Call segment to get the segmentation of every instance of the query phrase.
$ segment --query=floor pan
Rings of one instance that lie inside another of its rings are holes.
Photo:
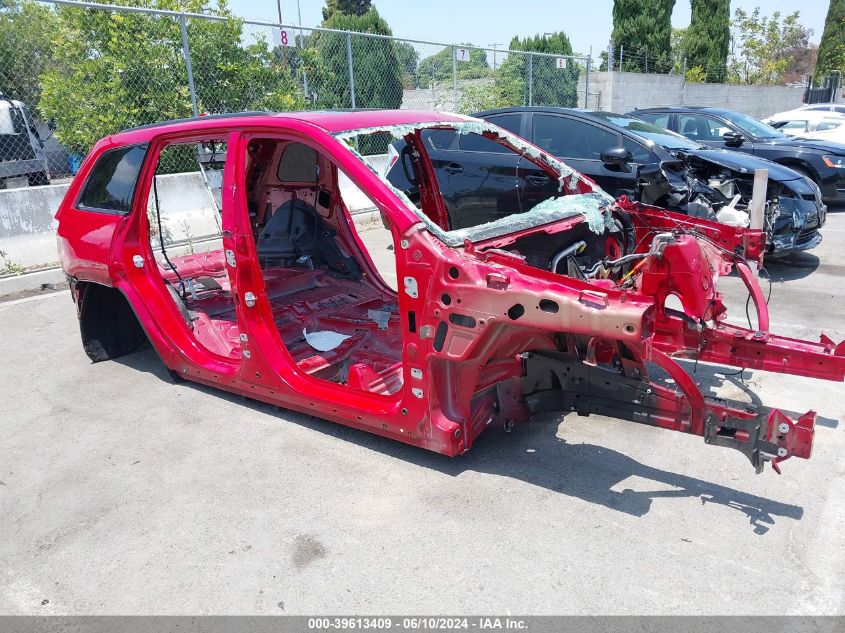
[[[383,293],[360,281],[335,278],[321,270],[295,269],[274,269],[265,271],[265,282],[275,324],[288,351],[299,368],[310,375],[361,390],[384,394],[396,393],[402,386],[401,348],[401,325],[395,298]],[[230,358],[241,358],[240,334],[226,271],[205,271],[189,280],[185,303],[191,318],[194,332],[198,342],[214,353]],[[320,332],[337,334],[338,343],[330,349],[318,350],[306,340],[306,335]]]

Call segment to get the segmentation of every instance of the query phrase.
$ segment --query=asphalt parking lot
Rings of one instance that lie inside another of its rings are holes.
[[[565,614],[842,614],[845,582],[845,386],[753,371],[727,379],[717,393],[798,412],[814,408],[820,413],[813,458],[786,461],[780,478],[770,468],[759,476],[739,452],[709,447],[699,438],[601,417],[547,416],[509,432],[490,431],[466,455],[451,459],[293,412],[279,410],[198,385],[171,383],[153,351],[147,348],[119,361],[90,364],[80,345],[74,307],[66,291],[0,304],[3,357],[0,373],[0,612],[24,614],[409,614],[505,613]],[[837,341],[844,339],[845,210],[831,212],[818,250],[768,267],[774,281],[771,304],[774,332],[815,339],[822,330]],[[724,288],[737,319],[742,322],[745,298],[736,279],[725,279]],[[698,367],[697,377],[717,390],[712,369]]]

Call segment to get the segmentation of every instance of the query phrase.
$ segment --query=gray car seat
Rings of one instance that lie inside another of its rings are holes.
[[[273,267],[296,267],[325,268],[334,275],[358,280],[361,275],[360,268],[354,259],[343,254],[336,240],[336,231],[327,225],[312,206],[304,201],[293,199],[280,206],[260,232],[257,243],[259,262],[262,268]]]

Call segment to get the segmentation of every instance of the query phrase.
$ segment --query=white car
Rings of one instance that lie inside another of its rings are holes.
[[[831,112],[845,115],[845,102],[828,102],[826,103],[819,103],[803,105],[798,109],[805,111],[812,111]]]
[[[821,111],[802,108],[776,114],[763,121],[790,136],[799,136],[803,138],[814,138],[838,142],[845,142],[845,115],[832,111]]]

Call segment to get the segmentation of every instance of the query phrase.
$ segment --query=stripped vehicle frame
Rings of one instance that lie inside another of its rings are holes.
[[[823,336],[818,343],[781,337],[770,332],[767,306],[752,267],[762,262],[766,242],[763,231],[731,227],[608,196],[593,183],[537,147],[489,122],[438,112],[368,111],[245,115],[199,118],[128,131],[101,140],[86,159],[57,213],[60,256],[76,300],[85,350],[95,362],[130,352],[147,338],[173,375],[328,419],[451,456],[466,452],[483,430],[527,420],[537,411],[561,411],[605,415],[701,436],[710,444],[735,448],[747,456],[759,473],[768,460],[775,466],[789,457],[810,457],[816,416],[812,410],[794,420],[782,412],[705,396],[677,358],[840,381],[845,377],[845,347]],[[222,185],[222,238],[218,249],[203,256],[216,280],[212,298],[232,301],[230,312],[206,310],[202,292],[193,292],[197,256],[172,257],[172,272],[155,263],[147,209],[155,190],[156,159],[168,143],[205,141],[224,137],[228,150]],[[472,228],[453,231],[426,151],[425,132],[439,127],[482,136],[524,156],[560,182],[560,194],[521,213]],[[109,213],[79,204],[93,169],[107,152],[124,147],[144,148],[127,212]],[[370,198],[393,238],[398,290],[388,287],[356,232],[338,183],[339,169]],[[384,133],[406,141],[419,183],[419,207],[388,183],[356,150],[358,138]],[[259,227],[252,203],[264,181],[276,187],[277,157],[294,143],[310,149],[315,157],[315,181],[295,184],[293,194]],[[730,325],[717,282],[734,269],[745,283],[758,315],[756,329]],[[275,214],[284,213],[288,226],[313,226],[321,238],[306,246],[281,233],[291,251],[283,258],[267,258],[262,241]],[[297,332],[315,326],[344,333],[340,348],[323,352],[309,348]],[[224,348],[214,348],[201,337],[209,328],[230,337]],[[673,294],[682,304],[680,311],[666,304]]]

